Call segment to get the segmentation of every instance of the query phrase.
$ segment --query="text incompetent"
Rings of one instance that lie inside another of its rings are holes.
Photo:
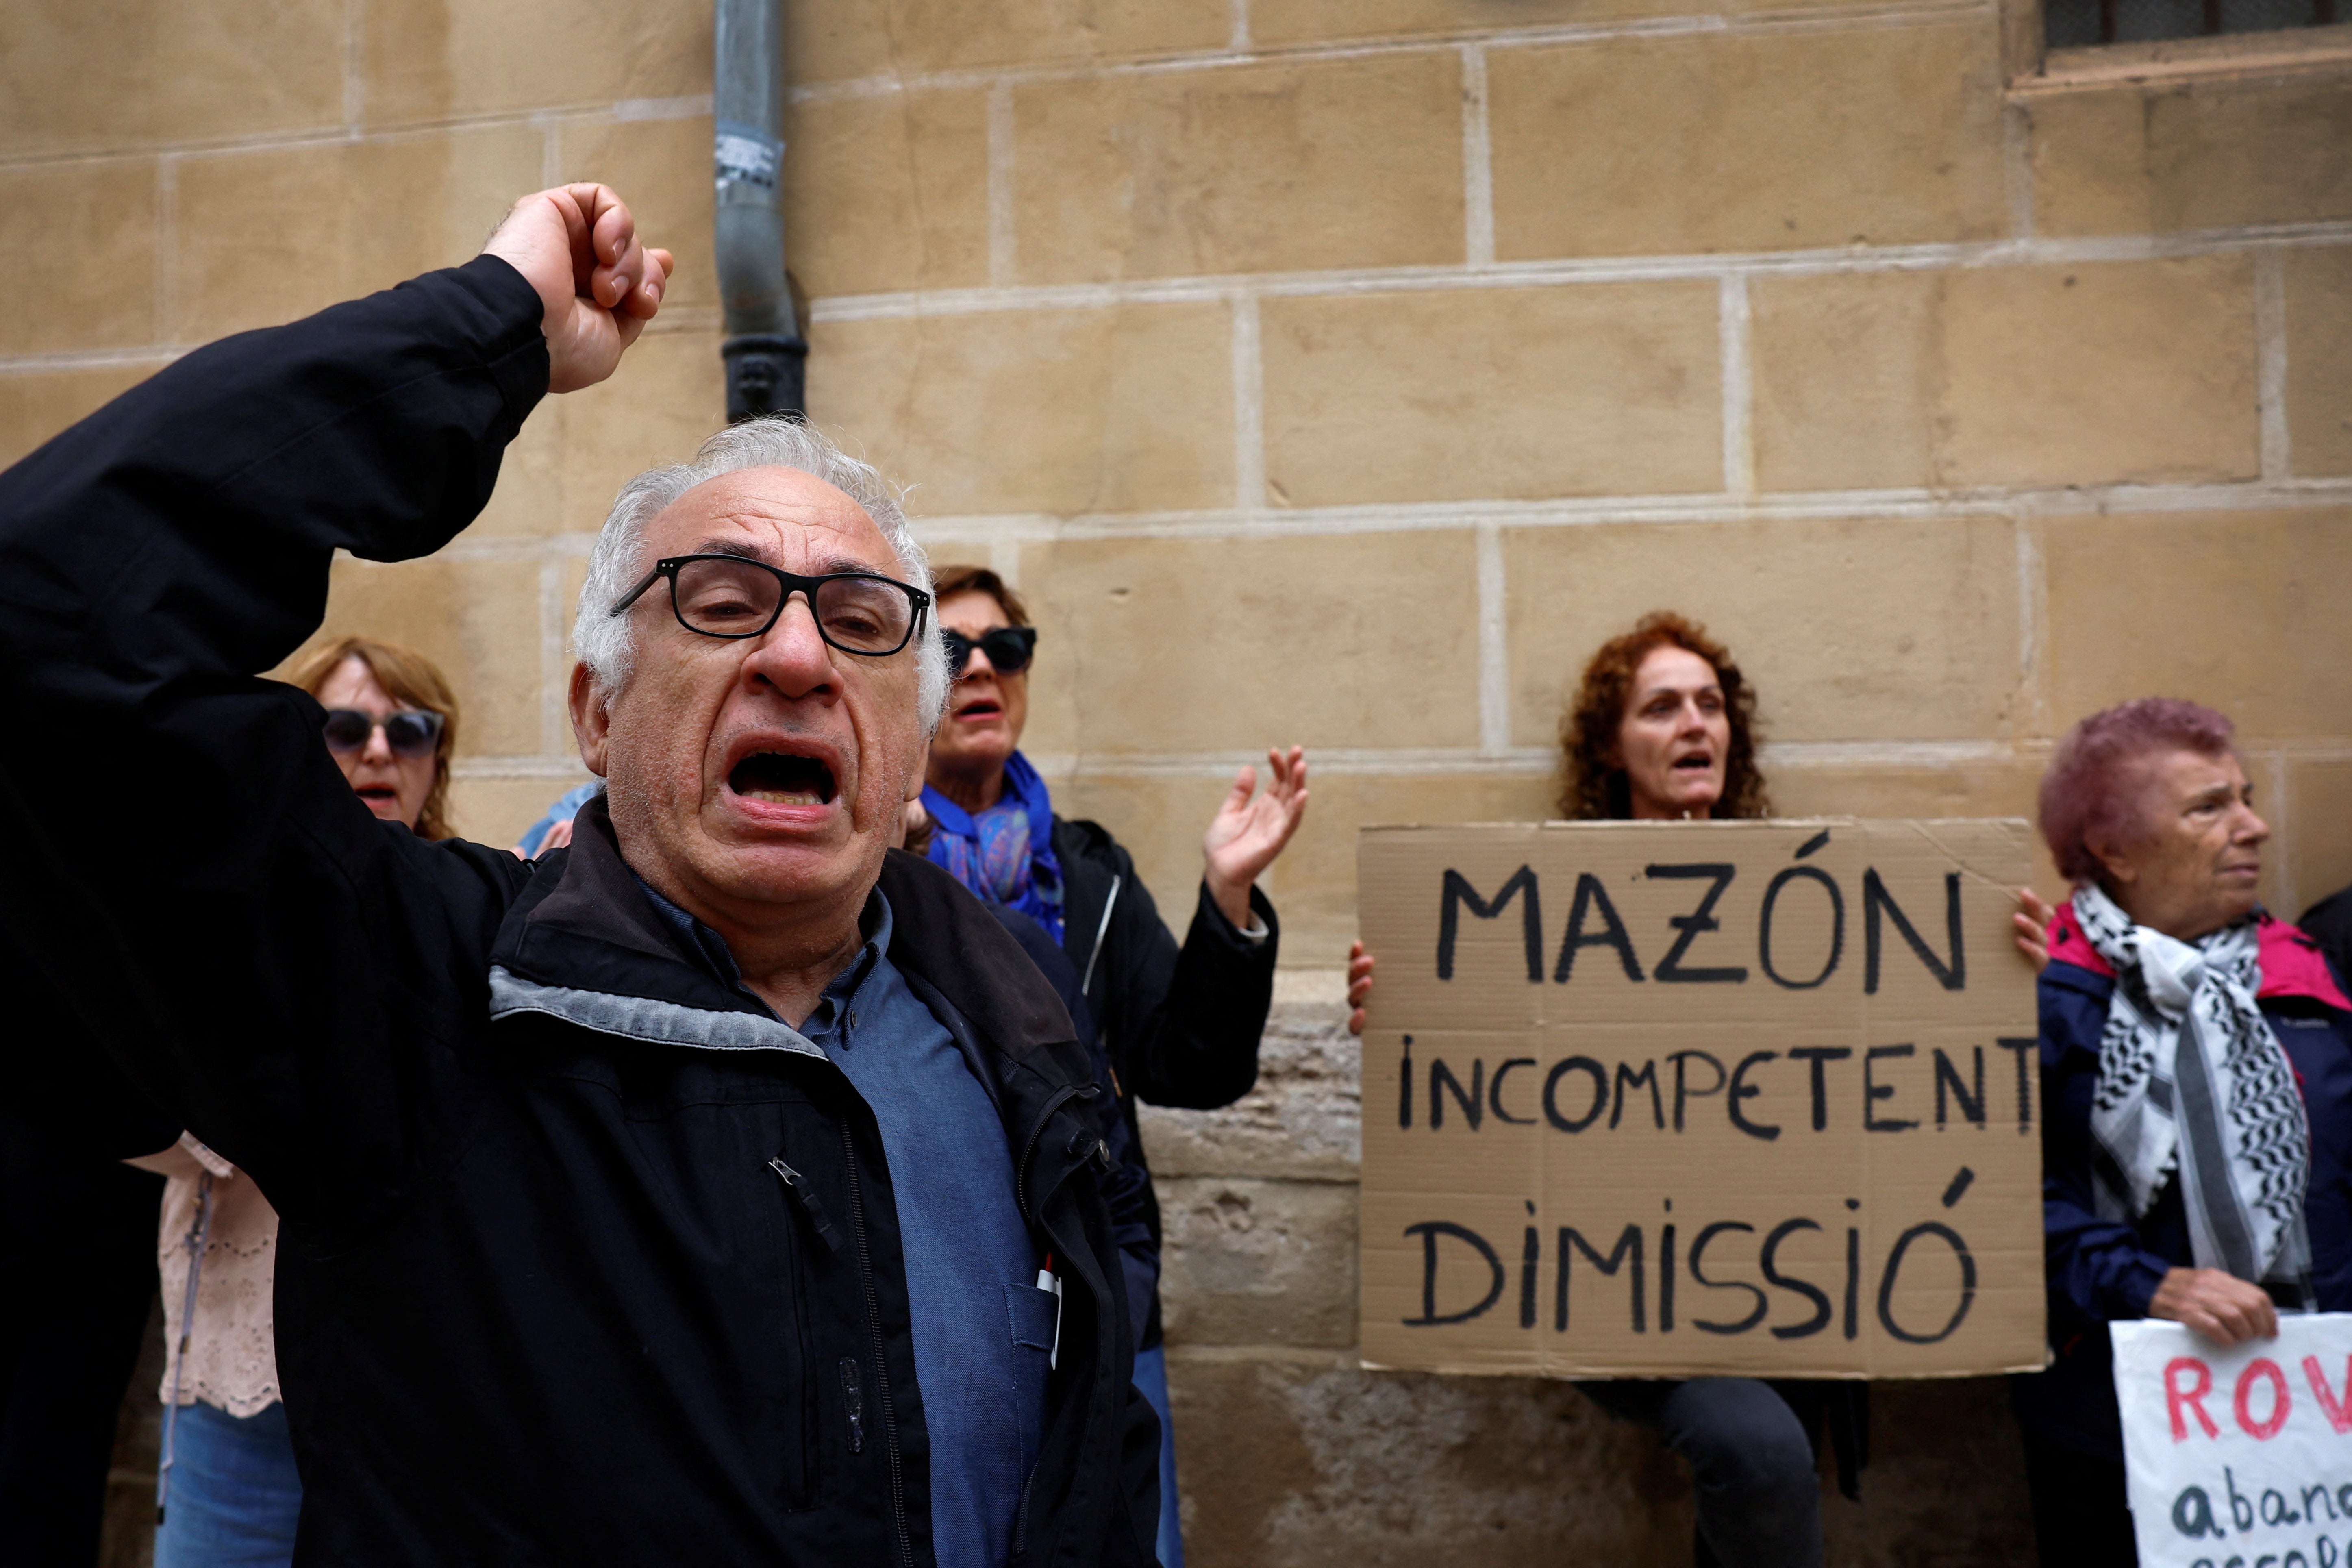
[[[1363,938],[1380,963],[1363,1039],[1362,1356],[1374,1366],[1561,1376],[1753,1374],[1893,1377],[2039,1370],[2045,1355],[2034,974],[2013,943],[2014,891],[2031,876],[2027,826],[2020,820],[1837,821],[1497,825],[1364,828],[1359,846]]]
[[[2224,1348],[2175,1323],[2144,1321],[2113,1324],[2114,1371],[2125,1445],[2127,1488],[2140,1563],[2150,1568],[2342,1568],[2352,1562],[2352,1314],[2280,1315],[2278,1336]]]

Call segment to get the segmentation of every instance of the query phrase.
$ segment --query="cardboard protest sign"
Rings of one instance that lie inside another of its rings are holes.
[[[1562,823],[1364,829],[1359,846],[1363,938],[1380,963],[1362,1045],[1361,1345],[1369,1365],[1563,1376],[1755,1374],[1895,1377],[2039,1370],[2044,1360],[2036,1013],[2032,969],[2012,945],[2013,893],[2031,875],[2021,821]]]
[[[2142,1568],[2342,1568],[2352,1562],[2352,1314],[2281,1315],[2278,1337],[2224,1349],[2175,1323],[2147,1321],[2113,1324],[2114,1370],[2125,1439],[2127,1489]]]

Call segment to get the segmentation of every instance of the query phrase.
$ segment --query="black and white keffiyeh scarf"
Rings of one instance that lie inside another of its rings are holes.
[[[2072,904],[2087,940],[2117,974],[2102,1041],[2091,1131],[2107,1161],[2095,1184],[2102,1218],[2136,1220],[2145,1215],[2177,1170],[2196,1263],[2254,1282],[2275,1281],[2308,1289],[2310,1260],[2304,1209],[2309,1155],[2307,1121],[2290,1064],[2257,1005],[2259,946],[2255,921],[2244,921],[2188,944],[2133,921],[2102,889],[2089,885],[2076,891]]]

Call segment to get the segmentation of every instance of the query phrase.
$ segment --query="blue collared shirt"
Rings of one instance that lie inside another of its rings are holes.
[[[929,1443],[933,1545],[940,1568],[1000,1568],[1008,1561],[1023,1489],[1041,1446],[1048,1359],[1055,1326],[1055,1300],[1034,1286],[1039,1261],[1016,1204],[1013,1159],[994,1102],[947,1028],[915,994],[887,956],[893,916],[877,889],[860,924],[867,938],[854,961],[831,983],[800,1032],[840,1068],[876,1117],[887,1162],[903,1247],[917,1373]],[[754,1002],[721,938],[647,886],[647,895],[724,980]]]

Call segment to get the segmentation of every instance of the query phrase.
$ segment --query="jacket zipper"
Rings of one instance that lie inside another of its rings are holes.
[[[1033,1226],[1043,1222],[1031,1212],[1026,1184],[1032,1159],[1052,1116],[1072,1099],[1094,1100],[1098,1091],[1094,1084],[1064,1086],[1049,1098],[1026,1136],[1016,1169],[1016,1202],[1025,1220]],[[1016,1525],[1011,1555],[1017,1560],[1026,1550],[1027,1529],[1037,1468],[1034,1466],[1024,1485],[1016,1515]],[[1094,1155],[1108,1170],[1110,1162],[1108,1145],[1098,1139]]]
[[[877,1393],[890,1476],[893,1513],[901,1563],[908,1568],[914,1568],[915,1561],[907,1509],[903,1467],[889,1384],[880,1314],[864,1223],[862,1194],[852,1133],[845,1119],[840,1126],[850,1193],[852,1228],[867,1311],[869,1336],[876,1358]]]
[[[854,1455],[863,1451],[864,1403],[857,1365],[854,1358],[843,1358],[838,1365],[847,1420],[850,1452]]]
[[[767,1165],[778,1174],[806,1214],[818,1237],[831,1252],[837,1254],[844,1245],[843,1239],[805,1177],[789,1165],[779,1156],[767,1161]]]
[[[1016,1517],[1016,1530],[1010,1556],[1016,1561],[1025,1552],[1027,1530],[1032,1497],[1039,1466],[1042,1462],[1042,1458],[1034,1464],[1024,1482],[1019,1501]]]

